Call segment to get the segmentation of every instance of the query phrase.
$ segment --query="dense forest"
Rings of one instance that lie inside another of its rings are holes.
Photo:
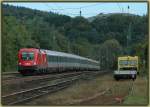
[[[27,47],[36,47],[44,49],[60,51],[75,54],[82,56],[100,61],[101,69],[116,69],[117,57],[123,55],[138,55],[140,58],[140,67],[144,72],[147,67],[148,63],[148,15],[140,16],[132,14],[118,13],[110,14],[100,14],[91,18],[86,18],[79,16],[73,18],[69,16],[58,14],[51,12],[47,12],[25,8],[23,7],[18,7],[7,5],[2,5],[2,72],[16,70],[17,68],[17,53],[20,48]]]

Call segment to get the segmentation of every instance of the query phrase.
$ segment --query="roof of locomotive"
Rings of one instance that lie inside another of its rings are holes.
[[[61,52],[48,50],[40,49],[47,52],[46,53],[49,55],[56,56],[61,56],[73,58],[79,59],[92,61],[93,62],[97,63],[99,62],[88,58],[87,58],[76,55],[68,53]]]
[[[34,48],[22,48],[18,51],[38,51],[38,49]]]

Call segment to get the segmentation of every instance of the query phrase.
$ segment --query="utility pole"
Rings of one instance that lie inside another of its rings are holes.
[[[123,6],[122,8],[122,15],[124,13]]]
[[[128,54],[130,54],[130,50],[129,47],[131,43],[130,40],[131,42],[131,22],[130,22],[128,30],[127,38],[127,42]]]
[[[68,39],[68,53],[71,53],[70,43]]]
[[[80,18],[82,13],[81,9],[80,7]]]
[[[130,55],[131,53],[129,52],[131,52],[129,47],[131,43],[131,33],[132,23],[130,22],[129,24],[127,36],[127,54]],[[129,11],[130,7],[128,5],[128,14],[129,16]]]
[[[55,33],[54,31],[53,40],[53,50],[55,50]]]
[[[128,6],[128,13],[129,15],[129,10],[130,8],[128,4]]]

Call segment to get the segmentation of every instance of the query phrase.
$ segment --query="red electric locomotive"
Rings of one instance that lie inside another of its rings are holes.
[[[24,49],[20,49],[18,55],[18,70],[21,74],[26,75],[31,74],[35,74],[45,72],[47,71],[47,68],[48,64],[46,56],[46,52],[42,50],[33,48],[22,48]]]

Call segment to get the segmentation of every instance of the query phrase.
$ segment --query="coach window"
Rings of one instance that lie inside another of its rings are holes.
[[[80,60],[82,61],[82,64],[84,64],[84,60]]]
[[[48,62],[50,62],[50,58],[51,57],[47,56]]]
[[[49,61],[52,62],[53,62],[52,56],[49,56]]]
[[[74,62],[74,58],[71,58],[72,62],[73,64]]]
[[[73,62],[73,59],[71,58],[69,58],[71,63]]]
[[[60,63],[61,62],[63,62],[63,57],[61,55],[59,58]]]
[[[71,64],[73,61],[73,59],[71,57],[70,60]]]
[[[68,58],[68,62],[70,63],[70,58]]]
[[[62,62],[62,57],[61,56],[57,56],[57,60],[58,62]]]
[[[48,56],[48,61],[51,62],[51,56]]]
[[[74,58],[70,58],[72,59],[72,63],[76,62],[75,61]]]
[[[61,56],[61,62],[64,62],[64,57]]]
[[[56,56],[56,58],[55,63],[56,61],[61,62],[61,57],[60,56]]]
[[[61,60],[60,58],[61,62],[64,62],[64,57],[61,56],[61,58],[60,56]]]
[[[77,63],[77,59],[75,57],[74,62]]]
[[[68,57],[67,56],[67,61],[69,64],[69,60],[70,61]]]
[[[52,62],[52,57],[50,56],[48,56],[49,60],[48,58],[49,62]]]
[[[51,62],[54,62],[54,57],[52,56],[50,56],[51,60]]]
[[[57,58],[58,57],[54,56],[54,62],[57,62]]]
[[[66,62],[66,58],[64,57],[62,58],[64,59],[63,62]]]
[[[62,62],[65,62],[65,57],[62,57]]]

